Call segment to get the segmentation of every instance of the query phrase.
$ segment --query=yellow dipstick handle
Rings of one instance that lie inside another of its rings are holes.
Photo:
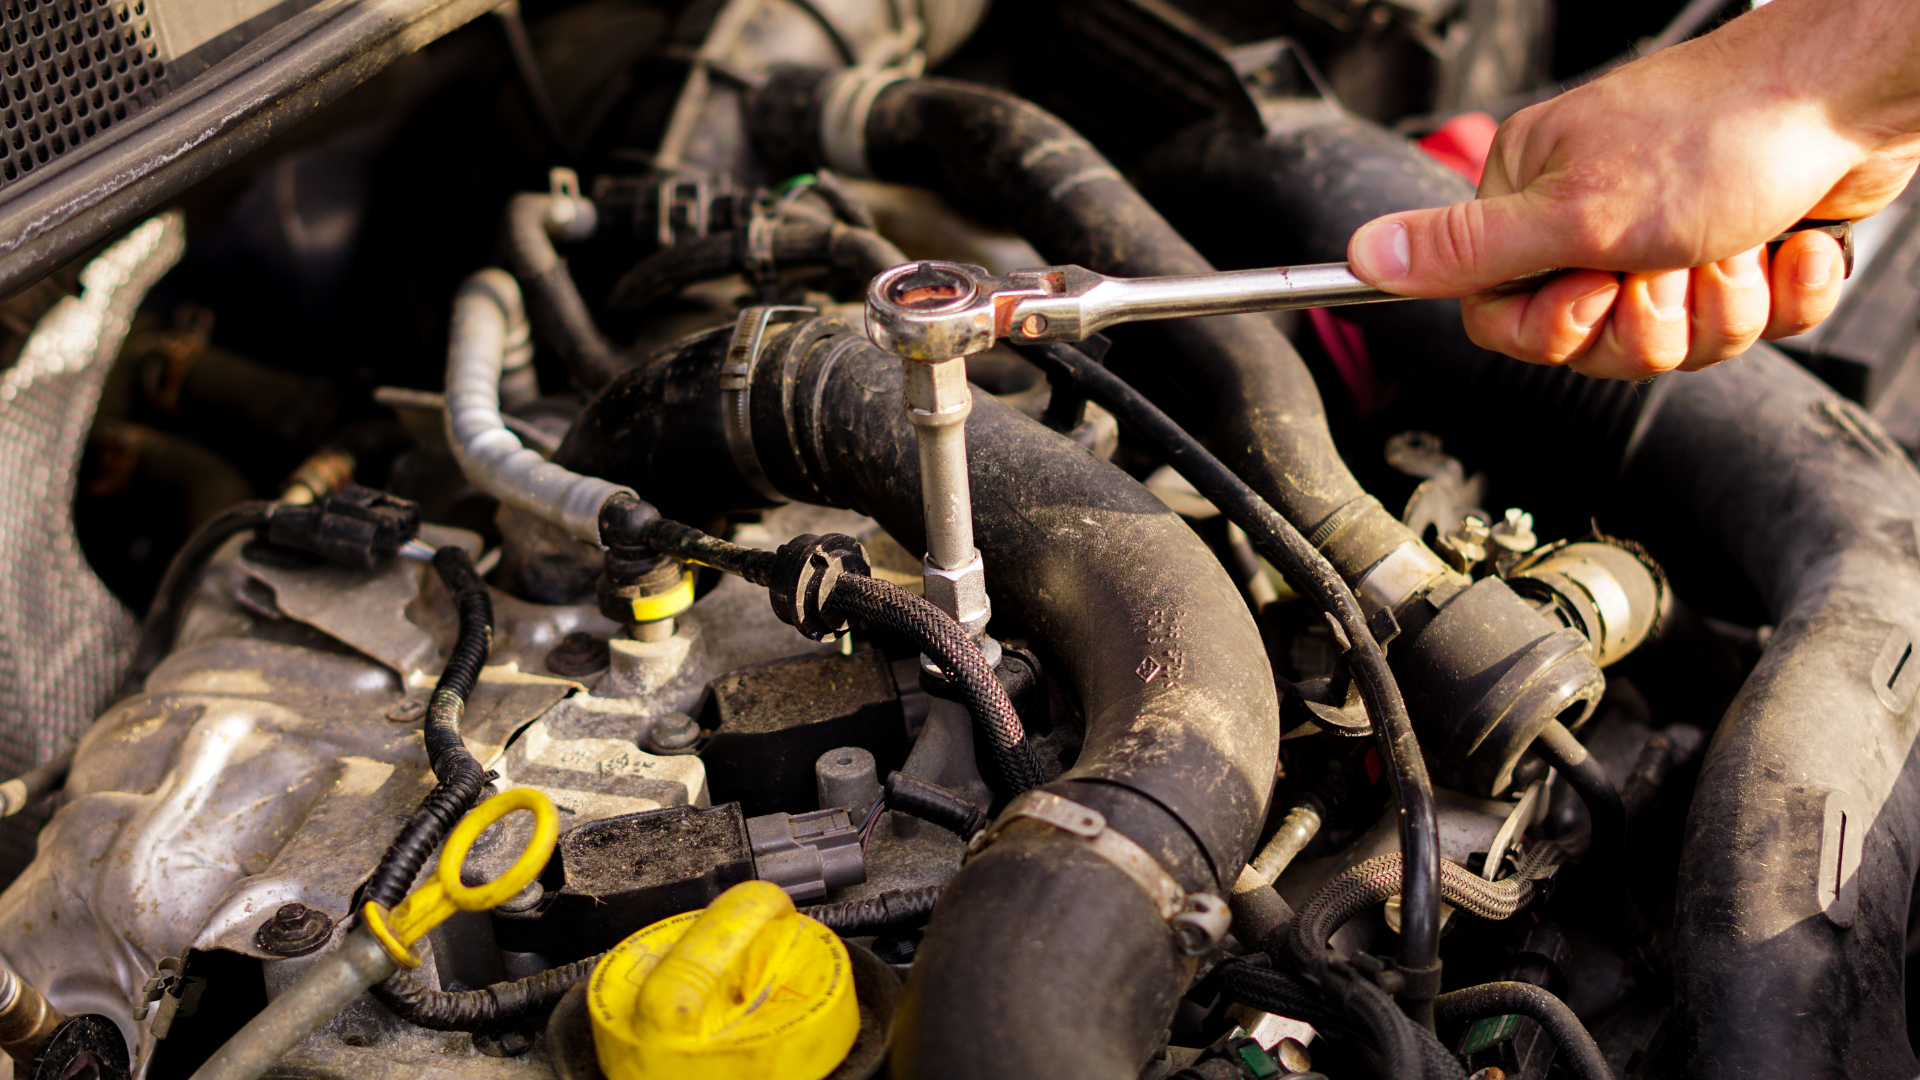
[[[544,794],[532,788],[517,788],[500,793],[469,812],[448,835],[434,878],[390,911],[369,900],[362,909],[366,925],[397,963],[410,968],[420,966],[410,947],[427,933],[458,911],[487,911],[523,891],[545,868],[557,843],[558,821],[556,808]],[[532,813],[536,821],[531,841],[509,869],[494,880],[475,886],[464,885],[460,871],[474,843],[484,831],[518,810]]]

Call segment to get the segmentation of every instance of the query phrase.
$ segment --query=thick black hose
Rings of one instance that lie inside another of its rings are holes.
[[[392,844],[366,886],[365,899],[390,909],[404,897],[429,855],[473,803],[488,779],[486,771],[467,749],[458,729],[470,693],[489,654],[493,629],[493,612],[489,593],[464,549],[451,546],[437,550],[432,562],[458,609],[458,630],[453,650],[431,697],[423,734],[429,762],[439,781]]]
[[[1173,468],[1248,534],[1250,541],[1317,604],[1335,618],[1351,646],[1346,657],[1373,725],[1375,737],[1401,807],[1399,824],[1402,855],[1408,870],[1404,887],[1401,955],[1404,966],[1425,969],[1437,964],[1441,865],[1431,783],[1399,688],[1349,586],[1331,564],[1282,515],[1173,420],[1126,382],[1069,345],[1048,344],[1021,348],[1020,352],[1044,371],[1063,378],[1115,416],[1120,423],[1157,448]]]
[[[909,638],[937,665],[961,697],[982,735],[986,737],[1001,778],[1002,790],[1013,795],[1037,786],[1042,780],[1023,726],[1005,689],[987,663],[977,643],[952,618],[924,598],[884,580],[853,574],[841,575],[824,607],[827,611],[890,629]]]
[[[622,310],[637,310],[693,284],[742,271],[742,244],[731,230],[681,242],[649,256],[623,274],[609,293],[608,306]],[[776,266],[835,266],[866,277],[908,261],[898,248],[875,232],[841,223],[800,222],[777,225],[771,232],[770,256]]]
[[[886,891],[865,899],[800,908],[801,913],[820,922],[843,937],[867,936],[925,926],[945,886],[935,885]]]
[[[499,983],[475,990],[451,992],[422,986],[405,970],[371,988],[376,997],[402,1020],[430,1030],[476,1032],[491,1030],[538,1013],[555,1005],[570,988],[589,976],[604,952],[521,979]]]
[[[1516,1014],[1523,1015],[1539,1024],[1554,1040],[1559,1049],[1561,1067],[1581,1080],[1613,1080],[1613,1073],[1599,1047],[1575,1014],[1561,999],[1539,986],[1518,981],[1487,983],[1443,994],[1435,999],[1436,1018],[1443,1024],[1463,1024],[1489,1017]]]
[[[173,649],[186,608],[200,582],[206,564],[222,545],[237,535],[266,525],[276,504],[268,501],[249,501],[231,507],[203,525],[176,554],[163,577],[147,615],[132,659],[116,697],[123,698],[142,691],[147,676]]]

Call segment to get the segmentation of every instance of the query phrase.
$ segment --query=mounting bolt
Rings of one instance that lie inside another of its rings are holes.
[[[332,919],[323,912],[300,903],[283,904],[255,933],[255,943],[262,951],[278,957],[297,957],[313,952],[325,944],[331,935],[334,924]]]
[[[428,709],[428,704],[425,700],[417,698],[406,698],[389,708],[385,715],[388,720],[397,723],[414,723],[424,717]]]
[[[683,750],[691,746],[697,741],[701,730],[697,722],[685,713],[673,712],[666,715],[651,728],[646,739],[646,749],[655,752],[670,752]]]
[[[546,657],[545,664],[552,673],[564,677],[581,677],[588,676],[608,668],[610,661],[610,648],[606,641],[584,631],[568,633]]]
[[[1533,529],[1533,520],[1531,515],[1517,508],[1509,508],[1505,513],[1504,520],[1493,526],[1489,536],[1494,545],[1512,554],[1526,554],[1539,545]]]

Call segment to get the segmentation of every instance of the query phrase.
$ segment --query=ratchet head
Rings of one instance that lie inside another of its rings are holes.
[[[1067,298],[1077,287],[1104,278],[1078,267],[1066,266],[1014,271],[999,277],[978,266],[952,262],[924,261],[897,266],[877,276],[868,287],[867,333],[876,344],[905,359],[935,363],[984,351],[998,338],[1011,336],[1019,340],[1078,340],[1071,314],[1064,320],[1032,315],[1022,306],[1049,297]]]

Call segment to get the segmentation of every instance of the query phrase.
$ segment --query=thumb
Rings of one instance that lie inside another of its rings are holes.
[[[1358,229],[1349,243],[1348,258],[1356,275],[1388,292],[1414,297],[1452,297],[1472,294],[1532,272],[1580,264],[1524,192],[1433,208],[1400,212],[1380,217]]]

